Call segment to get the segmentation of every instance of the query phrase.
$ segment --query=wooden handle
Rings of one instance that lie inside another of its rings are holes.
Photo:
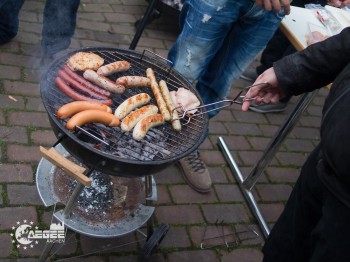
[[[72,177],[77,180],[85,186],[91,186],[91,179],[84,175],[84,173],[86,169],[74,163],[63,156],[54,148],[52,147],[48,150],[41,146],[40,147],[40,152],[43,157],[52,163],[61,168],[66,172]]]

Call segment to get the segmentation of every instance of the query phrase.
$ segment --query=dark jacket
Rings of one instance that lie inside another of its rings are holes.
[[[347,28],[337,35],[310,46],[303,51],[294,54],[274,63],[274,69],[280,85],[287,94],[296,95],[306,92],[312,91],[333,82],[331,89],[325,103],[322,114],[320,150],[320,154],[318,167],[318,173],[322,181],[326,186],[332,192],[345,204],[350,208],[350,28]]]

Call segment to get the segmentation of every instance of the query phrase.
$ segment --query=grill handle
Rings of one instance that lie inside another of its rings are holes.
[[[50,162],[66,171],[68,175],[75,179],[81,183],[85,186],[91,186],[91,179],[90,179],[83,173],[87,170],[86,169],[74,163],[63,156],[54,148],[52,147],[48,150],[41,146],[40,147],[40,152],[42,156]]]

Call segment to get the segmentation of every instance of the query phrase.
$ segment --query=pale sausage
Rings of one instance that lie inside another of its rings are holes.
[[[146,93],[142,93],[135,95],[127,99],[119,105],[116,109],[114,114],[120,119],[124,118],[127,115],[133,110],[138,107],[142,106],[148,103],[151,99],[151,97]]]
[[[160,90],[162,94],[167,107],[171,115],[171,122],[173,129],[177,131],[181,131],[181,122],[180,122],[177,110],[176,110],[171,97],[170,94],[169,90],[165,81],[163,80],[162,79],[159,83]]]
[[[86,79],[103,88],[113,93],[122,93],[125,91],[125,87],[121,85],[118,85],[111,80],[106,77],[102,76],[103,75],[98,75],[95,71],[91,70],[86,70],[83,75],[85,79]]]
[[[163,97],[161,93],[157,82],[155,76],[153,69],[149,68],[147,68],[146,73],[147,77],[151,80],[151,88],[157,102],[158,107],[160,111],[163,116],[165,121],[169,121],[171,118],[170,114],[167,108]]]
[[[132,112],[125,117],[121,123],[121,127],[122,131],[126,132],[131,130],[141,119],[152,114],[156,114],[158,111],[158,107],[154,105],[146,105],[148,106],[144,106]]]
[[[149,87],[151,86],[151,82],[149,78],[140,76],[125,76],[117,78],[116,83],[122,85],[130,87]]]
[[[138,122],[134,128],[133,133],[133,138],[138,141],[142,140],[146,135],[148,131],[151,127],[154,127],[160,125],[164,123],[164,119],[162,115],[160,114],[153,114],[144,118]]]
[[[121,72],[126,71],[129,69],[130,69],[130,63],[126,61],[118,61],[102,66],[97,70],[97,74],[104,76],[107,76],[117,72]]]

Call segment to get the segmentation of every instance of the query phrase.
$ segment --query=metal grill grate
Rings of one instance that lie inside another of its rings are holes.
[[[90,124],[78,129],[74,132],[68,131],[65,127],[65,120],[60,120],[56,118],[55,113],[61,106],[73,100],[61,92],[54,82],[57,72],[66,62],[69,57],[76,52],[74,51],[66,54],[53,62],[49,67],[46,73],[41,80],[41,94],[44,105],[50,117],[66,135],[70,136],[75,141],[93,150],[97,150],[107,154],[113,158],[140,161],[163,161],[172,160],[185,152],[189,153],[194,149],[198,147],[205,137],[205,132],[207,131],[208,121],[207,116],[203,115],[193,118],[189,124],[183,126],[181,132],[177,132],[173,130],[171,124],[168,122],[149,131],[145,139],[139,142],[133,140],[131,132],[123,133],[119,127],[113,128],[98,124]],[[197,92],[188,81],[166,64],[166,62],[155,54],[141,53],[130,50],[111,48],[85,48],[77,51],[93,52],[104,58],[105,64],[120,60],[124,60],[131,63],[131,67],[128,71],[115,74],[109,77],[112,80],[125,75],[146,76],[146,69],[150,67],[154,70],[157,81],[165,80],[170,91],[176,90],[181,87],[189,89],[199,97]],[[151,88],[137,88],[127,88],[123,94],[113,94],[112,98],[113,102],[112,108],[113,112],[125,99],[142,92],[148,93],[152,98],[150,104],[157,104],[153,94]],[[187,122],[187,119],[181,120],[183,124]]]

